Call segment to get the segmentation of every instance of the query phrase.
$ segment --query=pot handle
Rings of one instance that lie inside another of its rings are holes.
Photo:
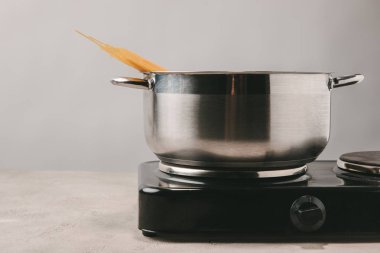
[[[112,80],[111,81],[112,84],[114,85],[127,87],[132,88],[148,90],[152,88],[152,82],[151,82],[148,80],[138,78],[128,77],[120,77]]]
[[[353,75],[343,76],[339,77],[331,78],[330,87],[330,89],[342,87],[359,83],[364,80],[364,76],[360,74],[355,74]]]

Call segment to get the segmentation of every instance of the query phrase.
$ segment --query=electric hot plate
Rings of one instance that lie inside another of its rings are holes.
[[[160,161],[146,162],[139,166],[139,228],[145,236],[165,235],[183,233],[245,233],[257,236],[268,236],[291,237],[306,236],[310,237],[321,236],[376,236],[380,235],[380,178],[377,173],[369,173],[367,168],[371,167],[373,172],[375,163],[349,159],[354,156],[342,156],[338,161],[339,169],[336,161],[318,161],[308,164],[307,173],[286,177],[276,178],[215,178],[180,176],[163,172],[159,169]],[[366,168],[358,171],[358,167],[351,164],[360,165]],[[377,160],[380,156],[380,152],[375,155]]]

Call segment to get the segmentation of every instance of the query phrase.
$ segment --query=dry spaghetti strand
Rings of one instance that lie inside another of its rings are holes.
[[[135,53],[130,51],[126,49],[114,47],[105,43],[102,42],[90,36],[85,34],[78,31],[77,31],[79,34],[98,45],[101,49],[105,51],[113,57],[126,64],[142,72],[144,72],[165,71],[166,69],[156,64],[151,62]]]

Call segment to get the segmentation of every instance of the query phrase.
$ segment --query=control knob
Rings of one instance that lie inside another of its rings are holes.
[[[326,212],[325,207],[321,200],[313,196],[305,195],[295,200],[291,206],[290,211],[290,219],[292,223],[299,231],[306,232],[311,232],[316,231],[321,228],[325,221],[326,217]]]

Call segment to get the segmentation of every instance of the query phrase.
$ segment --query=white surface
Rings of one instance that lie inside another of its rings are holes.
[[[380,252],[380,243],[286,243],[220,242],[172,242],[144,237],[137,228],[137,196],[136,173],[132,172],[56,171],[0,171],[0,251],[16,253],[21,252],[43,253],[62,252],[85,252],[89,253],[112,252],[149,252],[162,253],[227,252],[346,252]]]
[[[335,159],[344,152],[360,150],[380,149],[379,81],[380,53],[380,0],[370,0],[188,0],[184,1],[170,0],[80,0],[51,1],[47,0],[2,0],[0,11],[0,32],[1,36],[0,57],[0,167],[10,169],[94,169],[99,170],[136,168],[137,163],[154,158],[145,144],[143,132],[141,91],[110,86],[109,79],[119,76],[140,76],[137,72],[111,58],[73,31],[78,29],[112,44],[125,47],[173,70],[270,70],[333,71],[340,75],[358,73],[366,74],[365,82],[361,86],[342,88],[333,92],[331,140],[321,159]]]

